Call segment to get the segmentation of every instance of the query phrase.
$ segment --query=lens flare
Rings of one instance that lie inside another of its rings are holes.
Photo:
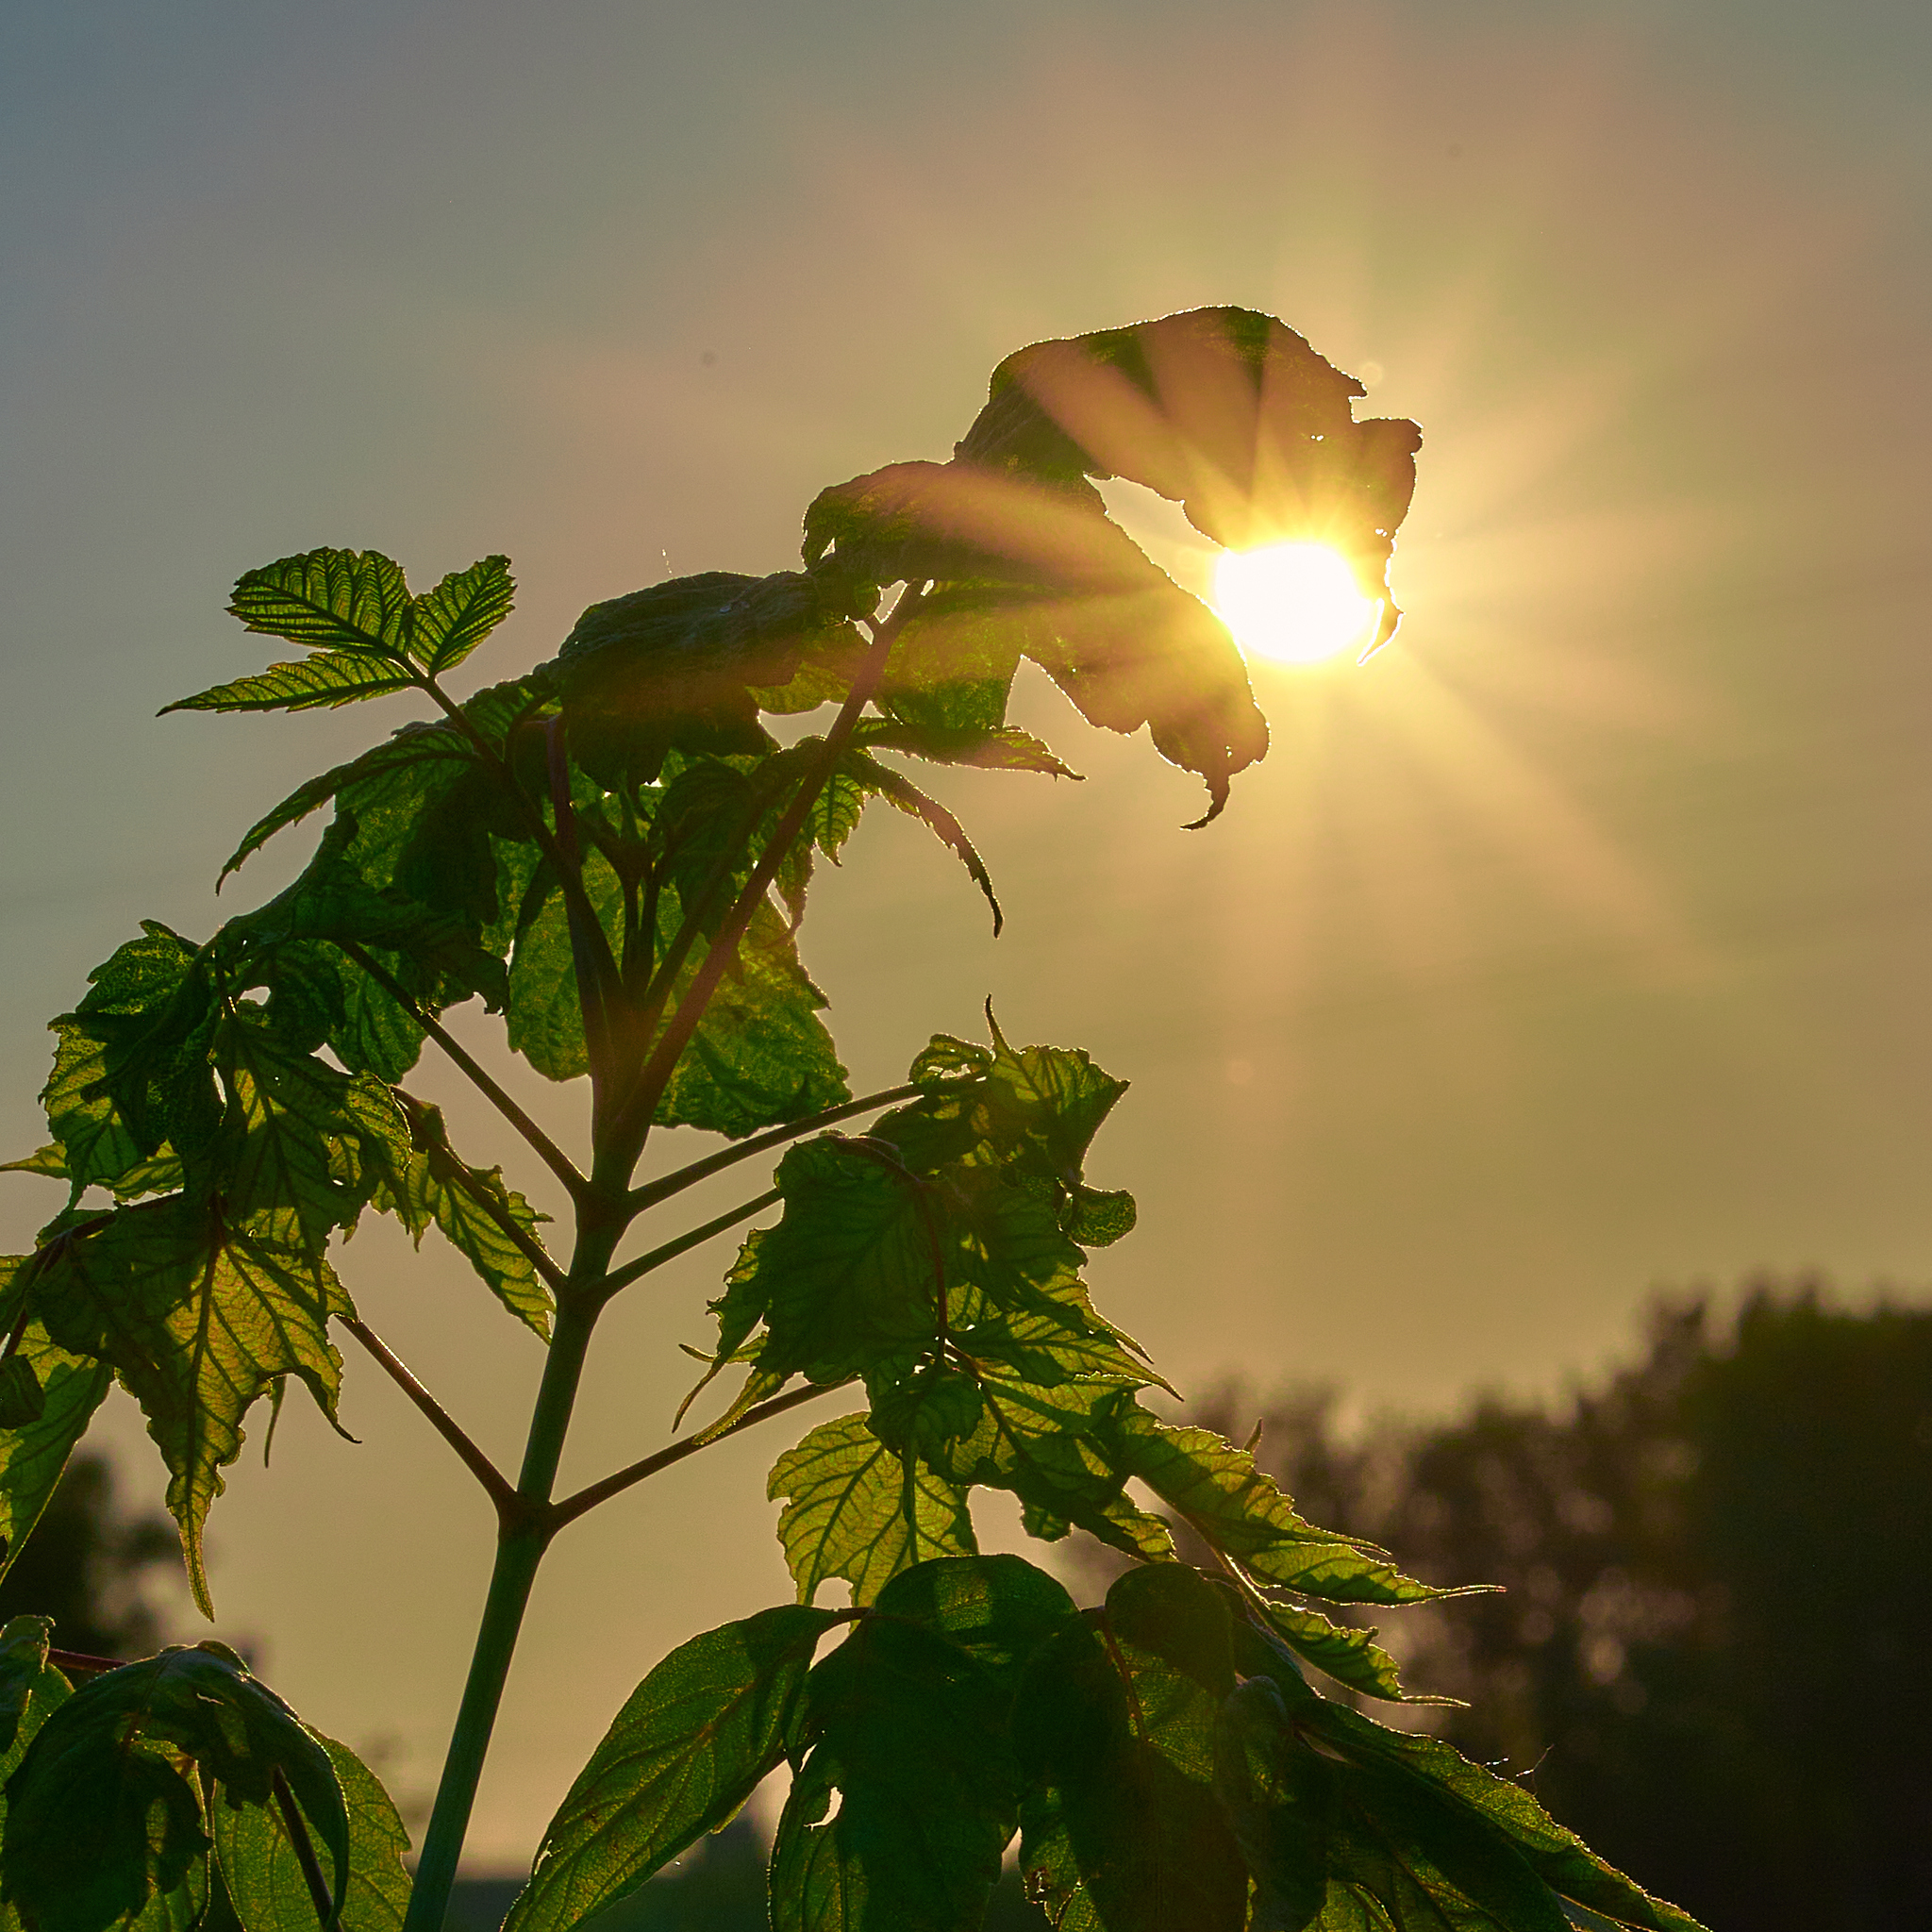
[[[1287,664],[1311,664],[1367,646],[1374,635],[1378,605],[1363,594],[1348,563],[1335,550],[1317,542],[1296,541],[1224,554],[1216,566],[1212,604],[1246,655]]]

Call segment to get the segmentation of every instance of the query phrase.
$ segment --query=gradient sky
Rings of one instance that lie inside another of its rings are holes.
[[[1395,572],[1402,637],[1366,670],[1258,673],[1276,743],[1212,829],[1184,834],[1199,788],[1031,683],[1021,708],[1090,782],[966,774],[947,792],[979,836],[1009,915],[996,945],[970,886],[909,824],[867,825],[803,936],[857,1083],[890,1080],[934,1028],[971,1031],[989,991],[1014,1037],[1085,1045],[1135,1087],[1095,1150],[1093,1178],[1137,1192],[1142,1229],[1095,1264],[1097,1292],[1181,1383],[1332,1377],[1360,1405],[1442,1407],[1475,1384],[1554,1391],[1621,1346],[1651,1289],[1819,1266],[1852,1289],[1932,1280],[1927,657],[1932,10],[1899,0],[1627,4],[59,4],[0,8],[0,1119],[9,1149],[37,1144],[45,1021],[143,914],[204,934],[218,862],[260,807],[404,715],[152,721],[159,704],[261,661],[221,608],[239,571],[323,542],[384,548],[421,584],[493,549],[515,558],[520,611],[474,664],[480,683],[548,653],[581,606],[678,572],[786,568],[815,490],[893,458],[947,454],[1001,356],[1026,341],[1214,301],[1275,311],[1427,435]],[[269,1473],[249,1455],[209,1528],[223,1631],[259,1641],[263,1671],[316,1724],[391,1757],[404,1791],[434,1775],[489,1558],[486,1509],[419,1422],[358,1359],[342,1405],[354,1449],[291,1402]],[[760,1479],[785,1437],[730,1444],[573,1529],[541,1580],[472,1843],[485,1864],[521,1857],[628,1687],[675,1640],[788,1593]],[[538,1352],[458,1269],[371,1229],[341,1259],[362,1309],[492,1449],[511,1457]],[[565,1477],[592,1475],[662,1441],[723,1250],[620,1303],[601,1341]],[[101,1424],[144,1497],[162,1486],[137,1416],[117,1399]],[[46,1184],[12,1178],[0,1205],[16,1245],[51,1209]],[[238,909],[289,875],[299,835],[228,889]],[[491,1123],[457,1102],[467,1148],[516,1161]],[[532,1103],[575,1133],[576,1098],[548,1091]],[[1173,525],[1124,502],[1158,545]]]

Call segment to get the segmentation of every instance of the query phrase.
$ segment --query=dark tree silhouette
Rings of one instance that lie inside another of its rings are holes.
[[[1202,1419],[1244,1437],[1262,1409],[1261,1457],[1309,1516],[1398,1548],[1416,1572],[1438,1582],[1496,1581],[1507,1592],[1385,1618],[1382,1633],[1413,1688],[1468,1698],[1468,1711],[1416,1711],[1408,1720],[1524,1778],[1550,1810],[1633,1876],[1718,1926],[1777,1932],[1916,1932],[1932,1922],[1932,1313],[1887,1306],[1861,1315],[1833,1310],[1814,1284],[1760,1285],[1724,1321],[1701,1299],[1657,1308],[1642,1357],[1553,1407],[1482,1398],[1453,1423],[1427,1428],[1388,1421],[1355,1438],[1337,1430],[1329,1394],[1306,1389],[1263,1404],[1229,1390],[1201,1407]]]
[[[81,1454],[71,1461],[42,1518],[0,1586],[0,1621],[29,1611],[54,1619],[54,1642],[64,1649],[130,1658],[152,1651],[159,1641],[159,1619],[143,1588],[157,1573],[180,1571],[179,1544],[170,1522],[155,1513],[125,1514],[117,1507],[111,1468],[101,1457]]]

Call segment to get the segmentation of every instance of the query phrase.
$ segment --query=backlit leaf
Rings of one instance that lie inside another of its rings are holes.
[[[437,676],[460,663],[511,610],[515,589],[507,556],[493,555],[444,578],[435,588],[415,597],[410,609],[408,641],[409,653]]]
[[[178,1523],[196,1603],[212,1616],[201,1549],[202,1529],[209,1506],[224,1487],[220,1472],[242,1452],[243,1415],[282,1375],[296,1375],[333,1423],[341,1363],[325,1332],[330,1316],[354,1312],[348,1297],[321,1255],[277,1247],[176,1196],[127,1208],[68,1241],[34,1282],[35,1306],[58,1344],[108,1362],[140,1403],[171,1474],[166,1503]]]
[[[767,1484],[771,1499],[786,1499],[777,1531],[802,1601],[809,1604],[821,1584],[836,1576],[850,1582],[855,1605],[871,1604],[894,1576],[929,1558],[968,1555],[977,1550],[965,1491],[915,1460],[909,1467],[868,1428],[865,1414],[854,1413],[819,1425],[775,1462]]]
[[[10,1780],[5,1839],[0,1843],[0,1885],[31,1924],[53,1932],[95,1932],[142,1908],[150,1891],[170,1892],[204,1857],[208,1843],[198,1791],[178,1767],[182,1753],[224,1793],[249,1804],[268,1804],[276,1773],[285,1780],[315,1832],[337,1901],[342,1897],[349,1868],[349,1826],[342,1793],[328,1756],[284,1703],[223,1645],[169,1648],[151,1658],[94,1676],[47,1718]]]
[[[41,1412],[33,1421],[0,1432],[0,1576],[5,1574],[44,1510],[71,1453],[107,1392],[112,1376],[105,1363],[56,1346],[40,1319],[31,1319],[23,1332],[15,1355],[29,1366],[41,1391]],[[28,1257],[0,1257],[0,1302],[16,1320],[18,1274]]]
[[[242,1932],[315,1932],[317,1912],[278,1807],[233,1803],[219,1795],[208,1813],[218,1868]],[[343,1932],[395,1932],[402,1923],[410,1892],[410,1877],[402,1861],[409,1843],[408,1832],[379,1780],[346,1746],[311,1732],[327,1756],[341,1787],[348,1825],[349,1876],[340,1922]]]
[[[504,1932],[562,1932],[626,1894],[702,1836],[730,1821],[766,1774],[782,1760],[814,1649],[824,1635],[840,1621],[836,1613],[796,1606],[772,1609],[696,1637],[670,1654],[635,1690],[547,1827],[529,1885],[512,1907]]]
[[[321,549],[283,558],[242,575],[236,584],[229,609],[250,631],[271,635],[320,651],[354,650],[396,659],[402,658],[408,631],[410,596],[400,567],[376,552]]]
[[[185,710],[229,711],[296,710],[337,707],[413,688],[416,680],[407,670],[392,668],[389,661],[357,649],[323,653],[298,661],[274,664],[264,673],[215,686],[163,707],[160,715]]]

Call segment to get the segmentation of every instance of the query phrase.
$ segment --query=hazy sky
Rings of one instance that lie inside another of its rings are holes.
[[[7,1146],[35,1145],[47,1018],[143,914],[204,934],[217,864],[261,806],[405,715],[152,721],[159,704],[260,661],[222,607],[240,570],[323,542],[384,548],[421,584],[493,549],[514,557],[521,608],[474,666],[479,683],[548,653],[581,606],[676,571],[785,568],[816,489],[892,458],[947,454],[1001,356],[1025,341],[1214,301],[1272,309],[1374,386],[1368,408],[1423,423],[1422,483],[1395,565],[1402,638],[1367,669],[1259,675],[1276,741],[1216,827],[1184,834],[1199,788],[1030,686],[1024,708],[1090,782],[974,775],[950,789],[991,860],[1009,918],[996,945],[966,881],[909,824],[868,825],[804,934],[857,1081],[890,1080],[932,1029],[970,1030],[989,991],[1012,1035],[1084,1046],[1135,1087],[1097,1147],[1093,1177],[1139,1195],[1142,1230],[1095,1265],[1097,1291],[1182,1382],[1333,1377],[1367,1405],[1442,1406],[1481,1382],[1550,1391],[1621,1345],[1651,1288],[1817,1265],[1852,1287],[1932,1280],[1932,1068],[1925,444],[1931,426],[1932,12],[1900,4],[945,5],[67,4],[0,8],[0,1040]],[[489,1549],[484,1507],[380,1377],[351,1360],[341,1444],[292,1402],[267,1474],[250,1457],[210,1523],[223,1629],[260,1639],[265,1673],[316,1724],[364,1745],[391,1737],[400,1786],[427,1783],[455,1702]],[[783,1434],[721,1450],[573,1529],[541,1582],[473,1848],[514,1859],[641,1670],[682,1635],[787,1593],[761,1485]],[[538,1350],[458,1271],[372,1230],[341,1264],[364,1311],[500,1457],[511,1457]],[[662,1441],[723,1248],[621,1303],[593,1369],[567,1474],[588,1477]],[[158,1464],[125,1404],[102,1424],[147,1496]],[[45,1184],[12,1179],[3,1208],[17,1245],[50,1209]],[[300,838],[230,885],[238,908],[286,877]],[[459,1103],[470,1147],[517,1153]],[[575,1132],[575,1098],[550,1093],[544,1117]]]

